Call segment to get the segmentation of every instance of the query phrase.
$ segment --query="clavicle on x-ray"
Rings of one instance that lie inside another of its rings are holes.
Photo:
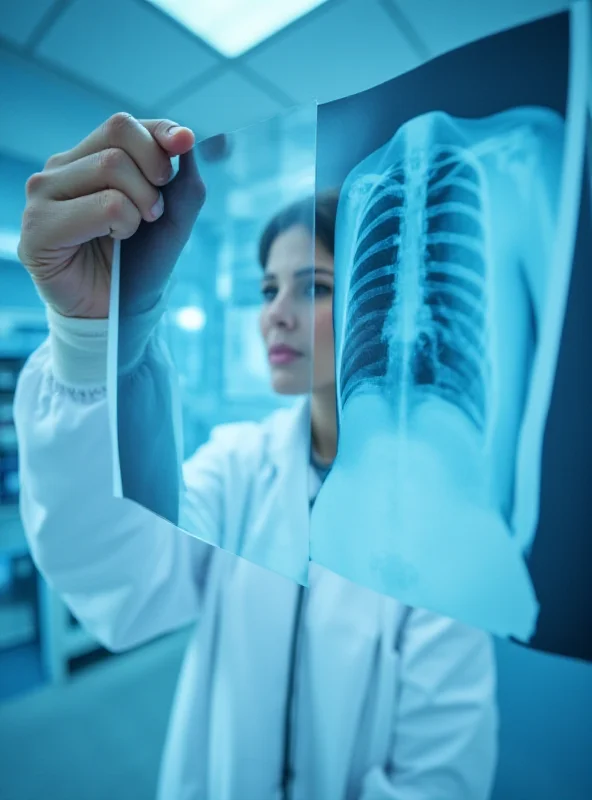
[[[354,167],[342,187],[337,221],[335,322],[339,433],[338,457],[317,499],[312,518],[310,558],[372,589],[488,629],[499,635],[528,639],[536,624],[538,603],[524,559],[534,531],[516,524],[517,494],[515,468],[537,336],[552,283],[550,276],[563,150],[564,118],[543,107],[518,107],[480,119],[459,119],[440,111],[421,114],[402,125],[389,142]]]

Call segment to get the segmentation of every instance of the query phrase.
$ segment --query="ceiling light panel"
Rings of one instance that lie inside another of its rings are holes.
[[[327,2],[327,0],[199,0],[146,0],[159,8],[206,41],[219,52],[228,57],[235,57],[250,49],[294,21]]]

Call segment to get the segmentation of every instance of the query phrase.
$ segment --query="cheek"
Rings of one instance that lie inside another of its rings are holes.
[[[259,323],[260,333],[265,340],[269,331],[269,316],[265,307],[260,311],[259,318]]]
[[[333,347],[333,320],[332,309],[330,306],[325,308],[317,308],[315,312],[315,344],[320,348],[329,347]]]

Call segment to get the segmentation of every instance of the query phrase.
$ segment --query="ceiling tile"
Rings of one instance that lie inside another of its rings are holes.
[[[420,60],[389,15],[375,0],[348,0],[320,10],[313,17],[254,51],[252,55],[245,57],[245,63],[299,101],[315,98],[323,102],[361,91],[391,78],[418,65]]]
[[[228,68],[226,72],[219,75],[198,89],[187,95],[184,99],[165,109],[168,116],[193,128],[200,136],[205,137],[223,132],[228,132],[274,115],[286,109],[245,78]]]
[[[24,45],[35,28],[43,17],[54,4],[55,0],[18,0],[18,2],[11,2],[7,1],[0,3],[0,36],[19,45]]]
[[[36,163],[41,166],[52,154],[66,150],[72,147],[112,114],[120,109],[112,102],[99,95],[45,69],[38,63],[0,48],[0,106],[3,120],[12,120],[12,124],[0,125],[0,152],[6,152]]]
[[[437,0],[386,0],[398,7],[408,19],[430,51],[435,56],[483,37],[565,9],[569,6],[569,0],[494,0],[490,2],[483,0]]]
[[[39,55],[75,73],[78,77],[142,106],[157,106],[161,99],[220,62],[197,38],[193,37],[152,7],[136,0],[77,0],[52,27],[37,49]]]

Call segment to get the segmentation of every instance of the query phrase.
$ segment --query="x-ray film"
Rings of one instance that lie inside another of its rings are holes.
[[[309,532],[307,471],[310,428],[308,405],[301,396],[309,393],[312,364],[312,293],[302,280],[296,297],[301,345],[311,358],[302,360],[301,384],[288,393],[276,393],[271,385],[268,355],[259,326],[265,299],[262,295],[263,268],[259,256],[259,240],[269,221],[281,210],[306,197],[312,198],[299,223],[311,233],[309,268],[313,264],[316,104],[309,104],[240,130],[203,141],[193,148],[207,197],[189,239],[175,265],[162,302],[138,316],[126,311],[144,291],[144,283],[150,276],[130,267],[127,243],[123,241],[113,279],[110,328],[109,395],[114,447],[114,492],[118,496],[132,500],[194,536],[303,583],[308,580]],[[239,442],[243,456],[252,460],[252,471],[267,469],[265,497],[250,497],[251,484],[243,478],[245,496],[237,496],[234,457]],[[267,439],[257,425],[269,426],[272,419],[275,440],[285,440],[285,447],[302,450],[298,469],[277,471],[265,448]],[[286,514],[286,495],[302,513]]]
[[[588,168],[584,158],[587,129],[588,27],[586,3],[576,3],[571,10],[488,38],[445,55],[379,87],[319,108],[317,163],[319,186],[340,188],[336,236],[334,321],[339,432],[337,457],[314,505],[311,527],[311,559],[366,587],[540,649],[592,660],[592,620],[589,469],[592,440],[588,354],[591,245]]]

